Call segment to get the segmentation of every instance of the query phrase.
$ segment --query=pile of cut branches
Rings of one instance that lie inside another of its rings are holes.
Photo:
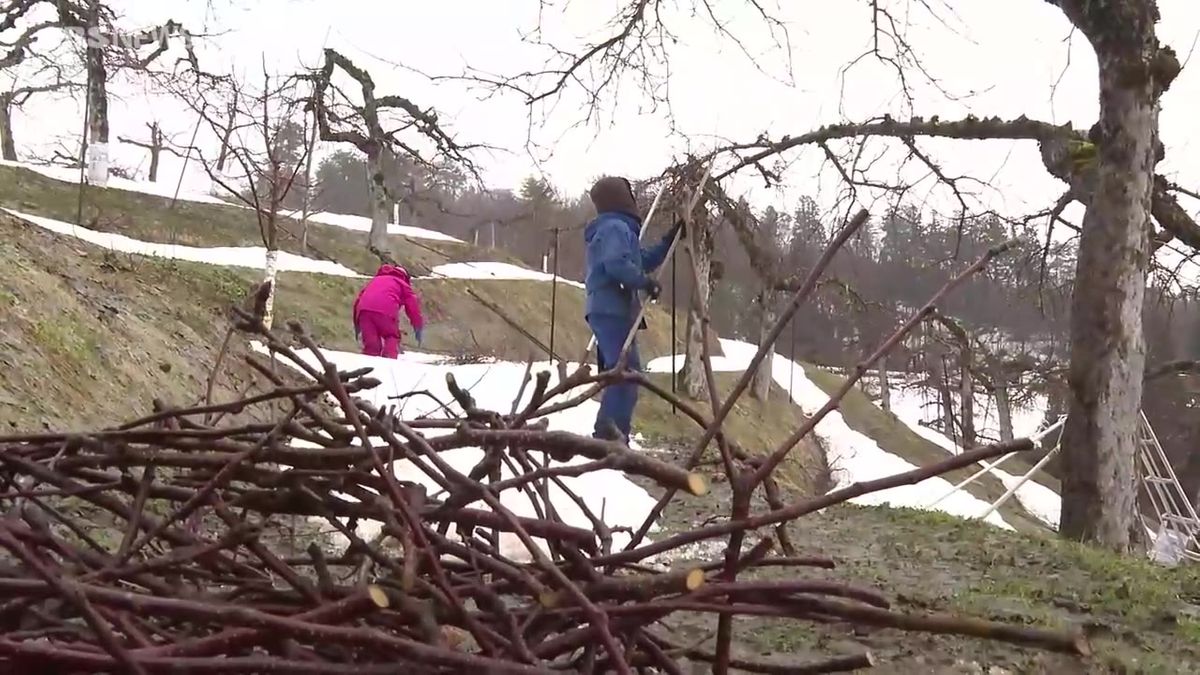
[[[846,388],[774,453],[754,457],[722,434],[722,423],[753,367],[712,417],[636,373],[577,370],[551,387],[549,371],[526,377],[533,389],[506,413],[482,409],[449,377],[454,402],[441,402],[447,417],[406,419],[394,409],[380,409],[356,396],[378,385],[367,370],[339,371],[297,324],[287,336],[266,330],[256,313],[234,310],[240,329],[263,341],[275,360],[307,376],[301,385],[285,381],[263,357],[248,357],[261,382],[246,398],[179,409],[157,404],[152,414],[111,428],[81,433],[40,433],[0,438],[0,668],[7,672],[233,673],[566,672],[682,672],[682,659],[713,662],[714,671],[827,672],[869,667],[874,661],[867,652],[801,664],[745,659],[734,653],[728,617],[747,616],[834,622],[973,636],[1076,654],[1088,651],[1083,636],[958,617],[901,613],[877,590],[853,587],[820,576],[836,561],[799,554],[786,537],[787,522],[868,492],[910,483],[1030,446],[1027,440],[975,449],[911,472],[788,503],[771,476],[781,460],[837,403],[871,363],[921,320],[917,315],[848,378]],[[691,461],[681,467],[612,443],[547,429],[546,415],[582,404],[599,388],[628,379],[671,401],[706,430]],[[661,487],[659,506],[619,549],[612,528],[563,481],[605,469],[639,476]],[[734,494],[728,518],[652,542],[644,536],[670,500],[705,493],[709,481],[694,469],[711,443],[716,443]],[[674,613],[712,613],[722,618],[713,648],[680,644],[663,628]],[[287,550],[281,534],[299,519],[341,533],[336,551],[314,539],[304,552]],[[668,568],[654,564],[699,541],[727,540],[722,559]],[[573,500],[592,525],[583,528],[562,519],[550,498],[552,490]],[[456,448],[480,448],[483,458],[473,467],[454,467],[443,454]],[[535,517],[517,516],[500,497],[519,490],[535,507]],[[391,465],[404,460],[438,490],[399,480]],[[753,571],[766,566],[796,570],[787,580],[762,580]],[[750,496],[762,490],[769,508],[752,513]],[[794,296],[797,307],[815,285],[805,283]],[[377,536],[361,536],[359,523],[377,525]]]

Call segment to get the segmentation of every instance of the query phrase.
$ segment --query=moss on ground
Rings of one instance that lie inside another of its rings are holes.
[[[946,673],[1200,673],[1200,568],[1164,568],[1141,558],[1124,557],[1051,537],[1027,535],[930,511],[839,505],[794,521],[787,526],[800,554],[816,554],[832,558],[838,566],[832,571],[765,568],[745,578],[821,578],[884,592],[895,610],[915,614],[950,614],[1051,629],[1076,628],[1087,633],[1095,656],[1083,660],[1002,643],[955,636],[905,632],[889,629],[849,629],[846,625],[738,618],[736,652],[749,656],[775,656],[801,660],[871,651],[880,662],[873,672],[912,674]],[[729,511],[728,487],[718,483],[709,495],[676,499],[665,512],[658,539],[713,522]],[[715,616],[682,614],[668,622],[677,639],[711,647]],[[699,549],[698,559],[719,558],[724,541]]]

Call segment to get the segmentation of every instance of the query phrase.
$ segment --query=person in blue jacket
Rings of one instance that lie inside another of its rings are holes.
[[[604,177],[596,182],[589,193],[598,215],[585,228],[586,254],[586,293],[585,318],[596,339],[599,369],[604,371],[615,367],[622,348],[641,307],[639,292],[646,292],[650,299],[657,299],[662,286],[648,275],[663,263],[672,241],[683,225],[679,222],[654,246],[643,249],[640,240],[642,222],[629,180],[619,177]],[[593,437],[628,443],[631,432],[632,419],[638,396],[638,385],[624,381],[607,387],[603,392]],[[626,365],[630,370],[641,370],[636,340],[630,345]],[[644,319],[638,329],[645,329]]]

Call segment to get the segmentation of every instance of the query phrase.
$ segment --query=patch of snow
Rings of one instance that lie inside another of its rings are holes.
[[[553,281],[555,277],[551,274],[502,262],[460,262],[440,265],[433,268],[429,277],[418,277],[422,278],[481,279],[494,280],[518,280]],[[557,282],[583,289],[585,284],[559,276]]]
[[[61,221],[3,208],[5,212],[46,230],[80,239],[110,250],[155,257],[225,266],[265,270],[267,251],[262,247],[213,247],[209,248],[147,242],[115,233],[101,232]],[[312,259],[281,251],[278,258],[278,270],[288,272],[304,272],[354,278],[365,278],[360,274],[338,263]]]
[[[923,416],[923,400],[909,389],[895,393],[892,398],[892,412],[916,434],[952,454],[957,454],[962,451],[954,442],[943,434],[921,423]],[[1018,488],[1014,496],[1025,510],[1052,528],[1058,529],[1061,506],[1061,497],[1051,489],[1031,479]],[[1019,438],[1034,435],[1040,426],[1033,422],[1034,414],[1021,415],[1021,426],[1018,428],[1018,416],[1014,413],[1013,422],[1015,436]],[[1012,489],[1021,478],[997,468],[991,471],[1007,490]]]
[[[835,410],[824,417],[814,430],[825,449],[835,483],[834,489],[841,489],[854,483],[873,480],[912,470],[918,467],[883,449],[871,438],[849,427],[840,412]],[[933,477],[914,485],[897,487],[851,499],[851,503],[866,505],[885,505],[923,509],[933,508],[966,519],[977,518],[989,507],[988,503],[960,490],[933,506],[934,502],[953,489],[953,485],[943,478]],[[829,396],[806,376],[803,367],[777,354],[772,362],[772,376],[775,382],[786,390],[791,386],[790,396],[806,415],[813,415],[827,403]],[[724,357],[713,360],[713,370],[744,371],[757,351],[756,345],[740,341],[720,339]],[[646,367],[650,372],[670,372],[672,358],[668,356],[652,360]],[[1006,529],[1013,529],[997,512],[988,516],[985,522]],[[682,364],[682,359],[677,357],[677,365]]]
[[[361,232],[369,232],[371,228],[371,219],[363,216],[325,212],[310,213],[308,219],[313,222],[338,227],[349,230]],[[389,223],[387,227],[387,233],[413,238],[461,243],[465,243],[460,239],[437,231],[411,226],[398,225]],[[286,213],[290,217],[298,220],[301,214],[300,210]]]
[[[142,180],[132,180],[109,175],[106,185],[91,185],[98,189],[116,189],[167,198],[175,198],[175,182],[162,183]],[[181,201],[228,206],[239,208],[250,208],[244,204],[229,202],[211,194],[214,189],[213,181],[205,179],[203,183],[193,177],[179,192],[177,199]],[[67,167],[0,160],[0,165],[23,168],[55,180],[78,185],[80,177],[79,170]],[[370,232],[371,218],[352,215],[318,212],[309,215],[310,221],[356,231]],[[463,243],[460,239],[435,231],[416,227],[388,224],[387,233],[415,238]],[[244,178],[233,175],[225,175],[220,178],[234,187],[244,184]],[[298,219],[301,212],[295,211],[283,214]]]
[[[370,376],[379,380],[381,385],[357,395],[377,406],[395,406],[404,418],[449,418],[442,404],[461,414],[446,385],[446,374],[452,374],[459,386],[470,392],[480,408],[508,412],[527,368],[524,363],[498,361],[493,363],[456,365],[443,357],[410,351],[393,360],[346,352],[322,350],[322,354],[341,370],[372,367]],[[579,477],[565,477],[561,480],[586,503],[589,509],[611,527],[638,528],[653,509],[655,500],[643,489],[615,470],[601,470]],[[590,435],[599,403],[588,400],[573,408],[548,416],[549,429]],[[551,485],[551,502],[566,524],[591,530],[591,522],[575,502],[557,486]],[[464,448],[440,453],[440,457],[461,473],[467,473],[484,456],[480,448]],[[440,487],[407,459],[392,465],[399,480],[422,484],[435,497]],[[518,516],[536,517],[536,513],[527,495],[518,489],[501,493],[500,502]],[[501,553],[517,560],[530,560],[529,552],[514,534],[500,533]],[[359,520],[359,536],[370,537],[379,530],[379,524]],[[629,534],[613,534],[613,546],[616,551],[630,541]],[[556,379],[556,371],[546,362],[534,365],[534,372],[549,370],[553,387]],[[395,400],[390,397],[419,391],[430,394]],[[318,362],[309,351],[300,351],[301,356],[314,367]],[[429,438],[453,431],[445,430],[421,430]],[[527,386],[521,405],[527,404],[533,388]],[[504,466],[501,477],[512,478],[512,473]],[[564,400],[579,393],[572,391],[555,400]],[[253,343],[255,350],[265,353],[264,345]],[[564,464],[588,461],[577,458]],[[488,508],[478,501],[473,507]]]
[[[91,186],[100,189],[115,189],[168,198],[175,197],[175,183],[161,183],[148,181],[132,180],[110,175],[105,186]],[[0,161],[0,165],[27,169],[49,178],[75,185],[79,184],[80,174],[79,170],[66,167],[9,161]],[[211,204],[229,205],[229,203],[197,189],[196,185],[188,185],[186,190],[181,189],[178,199],[184,201]]]
[[[928,422],[940,415],[940,397],[936,389],[917,383],[919,379],[904,374],[905,380],[892,388],[890,394],[893,411],[904,409],[909,420]],[[1011,408],[1011,420],[1014,436],[1018,438],[1031,436],[1043,427],[1049,398],[1043,394],[1035,394],[1028,404]],[[998,409],[994,397],[982,392],[976,392],[974,403],[974,422],[977,433],[980,437],[995,440],[1000,438],[1000,429]],[[951,392],[957,406],[959,400],[957,392]]]

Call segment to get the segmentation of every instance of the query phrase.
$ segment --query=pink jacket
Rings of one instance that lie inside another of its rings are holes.
[[[353,308],[353,317],[357,326],[359,313],[363,311],[377,312],[386,316],[393,321],[398,321],[400,308],[403,307],[414,330],[419,332],[423,327],[423,318],[420,301],[412,287],[408,272],[401,267],[384,264],[378,270],[375,276],[362,288],[355,301]]]

